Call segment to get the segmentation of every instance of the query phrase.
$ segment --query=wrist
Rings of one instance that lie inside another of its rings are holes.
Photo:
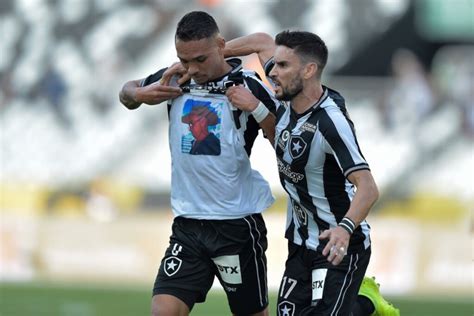
[[[339,223],[338,225],[349,233],[349,235],[352,235],[356,227],[355,223],[350,218],[346,217],[344,217]]]
[[[268,116],[269,112],[268,108],[261,102],[259,102],[259,103],[255,109],[251,111],[251,113],[257,122],[259,123],[261,122]]]
[[[142,101],[140,101],[141,97],[141,89],[142,88],[138,87],[134,89],[133,90],[131,93],[131,98],[134,102],[138,103],[142,103]]]

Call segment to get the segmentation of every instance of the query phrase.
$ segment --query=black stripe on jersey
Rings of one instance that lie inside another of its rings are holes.
[[[338,130],[329,114],[323,109],[319,123],[319,129],[325,139],[329,144],[334,151],[340,163],[345,175],[347,176],[347,171],[353,171],[363,169],[369,169],[367,164],[360,164],[358,168],[354,169],[356,165],[349,150],[340,136]],[[353,129],[351,127],[352,135],[356,140],[355,134]],[[360,149],[356,141],[355,143],[360,154]]]
[[[268,92],[263,86],[263,83],[262,83],[251,77],[245,76],[244,75],[244,79],[253,95],[258,99],[267,107],[269,111],[275,114],[276,114],[276,107],[274,99],[271,96]]]
[[[276,115],[276,120],[277,122],[280,121],[280,120],[286,111],[287,107],[283,102],[281,102],[277,110]]]
[[[354,135],[356,134],[354,124],[350,117],[349,112],[348,112],[345,104],[345,100],[340,93],[335,90],[332,89],[325,86],[324,86],[327,90],[329,95],[339,108],[344,116],[348,122],[351,129]],[[362,153],[360,149],[360,147],[358,143],[357,138],[355,138],[356,146],[357,144],[358,151],[362,158],[365,160],[365,158]],[[346,173],[346,178],[351,172],[353,171]]]
[[[248,76],[244,76],[244,79],[249,89],[255,97],[261,101],[269,110],[270,112],[275,113],[276,111],[276,107],[275,102],[267,91],[262,85],[264,84],[253,78]],[[252,147],[260,129],[260,125],[256,121],[253,116],[249,115],[247,123],[247,127],[244,133],[245,146],[244,147],[246,151],[248,156],[250,157]],[[234,120],[236,124],[237,129],[241,128],[240,127],[240,122],[234,111]],[[238,110],[240,115],[241,111]]]
[[[323,175],[324,191],[331,211],[334,215],[337,222],[340,222],[345,215],[350,206],[351,202],[347,194],[345,186],[346,180],[344,176],[339,167],[335,158],[332,154],[326,154],[323,169]]]
[[[329,224],[318,217],[316,206],[314,204],[308,188],[307,177],[305,172],[305,168],[307,164],[310,153],[310,147],[299,157],[291,161],[291,171],[306,175],[295,184],[287,175],[280,173],[281,182],[285,190],[285,180],[293,184],[299,197],[300,205],[313,214],[313,217],[318,227],[319,231],[321,231],[329,229]],[[307,131],[303,131],[299,136],[309,147],[316,133]],[[304,241],[309,237],[307,225],[303,227],[300,222],[300,227],[298,230],[299,235]],[[306,121],[309,124],[316,125],[319,118],[315,110]],[[293,130],[299,120],[296,119],[291,119],[288,126],[284,129],[289,131]],[[280,146],[276,146],[277,157],[283,157],[284,153]],[[287,238],[292,235],[292,231],[288,229],[285,234]],[[290,138],[288,146],[292,146],[291,142],[292,138]],[[283,160],[279,161],[285,165],[288,164]],[[295,211],[295,206],[293,206],[293,211]],[[295,200],[293,203],[297,203]]]
[[[250,157],[252,148],[255,140],[258,135],[259,130],[260,126],[256,121],[253,116],[250,115],[248,118],[246,126],[247,126],[246,130],[244,132],[244,137],[245,143],[244,147],[246,151],[248,156]],[[233,120],[236,122],[236,126],[241,124],[240,123],[237,116],[237,120]]]
[[[263,67],[266,76],[269,77],[269,75],[275,63],[273,57],[270,58],[270,59],[266,61]]]
[[[345,104],[345,100],[343,96],[338,92],[337,91],[327,87],[323,85],[324,89],[328,91],[329,98],[330,96],[333,101],[334,101],[341,111],[348,121],[349,121],[351,128],[354,128],[354,125],[350,117]]]
[[[294,232],[295,228],[294,217],[291,217],[291,221],[287,228],[285,232],[285,236],[284,237],[289,240],[294,240]]]
[[[141,86],[143,87],[151,84],[160,80],[167,69],[168,68],[164,68],[159,70],[155,73],[150,75],[143,80]]]
[[[237,129],[239,129],[241,128],[240,117],[241,113],[242,115],[242,110],[238,109],[232,111],[234,122]],[[248,155],[250,155],[249,151],[248,153],[247,151]]]
[[[350,208],[351,201],[348,196],[345,186],[346,182],[346,178],[339,167],[335,158],[332,154],[326,154],[323,170],[323,179],[325,196],[328,202],[331,211],[334,215],[337,223],[340,222]],[[351,235],[350,246],[363,244],[365,237],[360,226],[358,226]]]

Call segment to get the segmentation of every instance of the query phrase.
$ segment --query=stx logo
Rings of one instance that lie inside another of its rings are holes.
[[[215,265],[218,267],[219,271],[230,274],[238,274],[238,266],[224,266],[217,264]]]
[[[242,284],[242,280],[239,255],[228,255],[224,256],[217,257],[212,259],[222,279],[227,285],[232,284]]]
[[[327,269],[316,269],[312,271],[312,301],[316,301],[321,299],[323,297],[324,285],[326,277],[327,271]]]
[[[324,280],[319,280],[312,282],[312,287],[313,291],[315,289],[322,289],[324,284]]]

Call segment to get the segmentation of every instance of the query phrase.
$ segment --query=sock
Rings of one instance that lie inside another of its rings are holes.
[[[352,315],[355,316],[368,316],[375,312],[375,307],[370,299],[364,296],[359,295],[352,311]]]

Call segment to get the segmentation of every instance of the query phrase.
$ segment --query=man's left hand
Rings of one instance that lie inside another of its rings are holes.
[[[322,253],[324,256],[328,256],[326,259],[334,265],[338,265],[343,259],[347,252],[348,247],[350,238],[350,234],[346,230],[339,226],[324,231],[320,234],[319,239],[322,240],[327,239],[328,241]]]
[[[260,102],[248,89],[243,86],[239,85],[240,86],[233,86],[228,88],[226,94],[227,98],[232,104],[234,106],[242,111],[251,112],[256,109],[256,108]]]

